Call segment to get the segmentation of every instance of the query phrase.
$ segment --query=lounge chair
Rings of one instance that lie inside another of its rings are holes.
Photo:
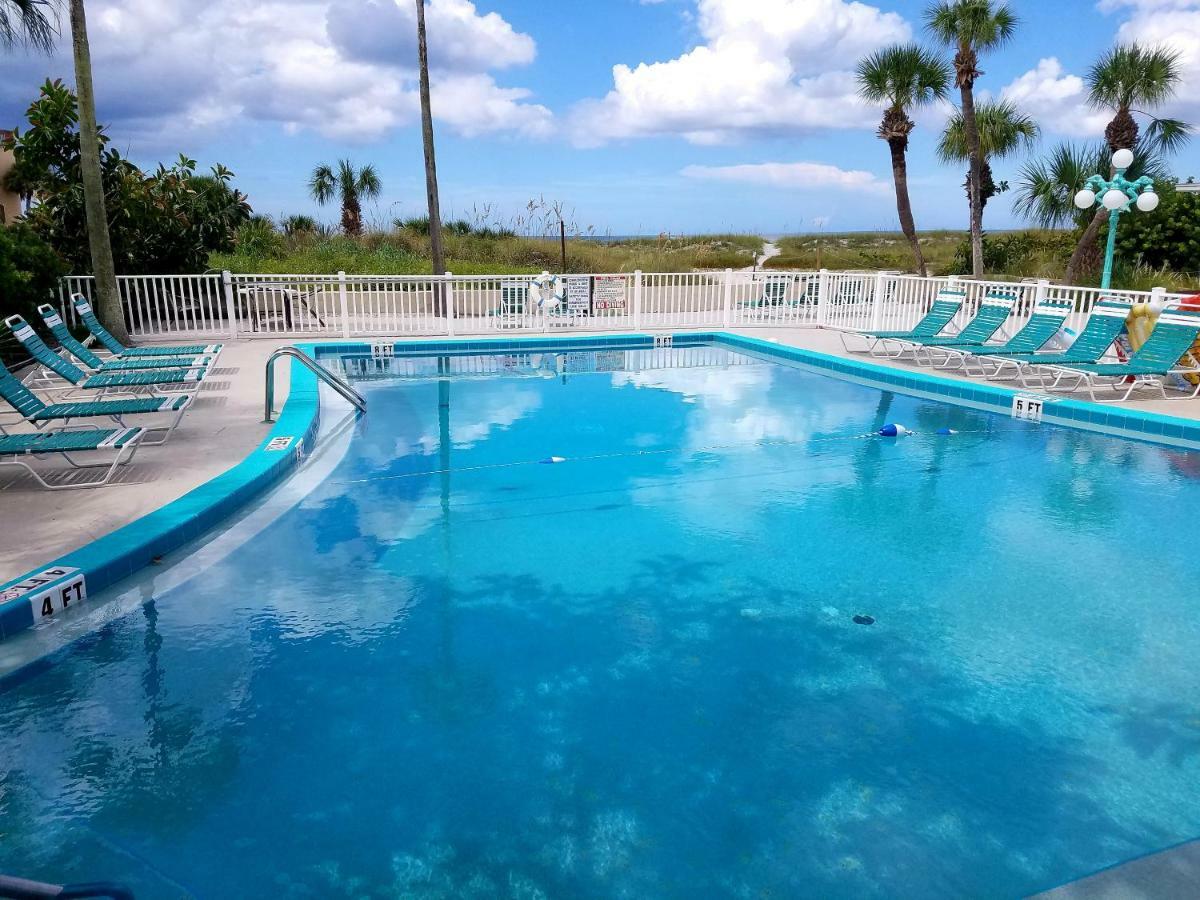
[[[998,348],[976,357],[974,362],[983,366],[995,365],[991,372],[984,372],[989,379],[1005,381],[1018,380],[1025,386],[1049,387],[1045,379],[1052,370],[1046,367],[1096,363],[1102,358],[1122,332],[1131,307],[1131,302],[1112,298],[1102,298],[1096,304],[1084,328],[1066,350],[1055,352],[1013,353],[1001,352]]]
[[[755,310],[767,315],[780,313],[785,310],[794,307],[804,305],[804,301],[788,301],[787,296],[789,286],[792,281],[792,276],[767,275],[762,278],[762,295],[757,299],[742,303],[741,308],[748,310]]]
[[[99,487],[108,483],[119,466],[127,464],[134,456],[144,434],[144,429],[136,428],[70,430],[0,435],[0,466],[18,466],[25,469],[45,488],[51,490],[81,489]],[[81,483],[54,484],[47,482],[37,470],[26,461],[31,457],[40,458],[50,454],[60,455],[68,464],[77,469],[102,468],[106,470],[100,479]],[[78,463],[71,455],[91,451],[112,451],[112,461],[93,463]]]
[[[69,360],[50,349],[36,332],[18,314],[6,318],[5,323],[34,359],[45,369],[53,372],[76,387],[89,389],[102,388],[106,389],[119,388],[143,389],[153,392],[162,393],[166,387],[193,394],[197,389],[199,382],[204,378],[206,370],[201,368],[152,370],[139,372],[104,373],[89,375]]]
[[[71,298],[76,312],[94,337],[113,355],[122,358],[130,358],[148,356],[187,356],[206,355],[214,358],[220,354],[223,344],[200,344],[165,346],[144,346],[132,348],[124,346],[104,328],[96,317],[89,302],[80,294],[76,293]]]
[[[1164,399],[1191,399],[1200,394],[1200,380],[1191,391],[1184,391],[1171,398],[1166,392],[1166,378],[1175,373],[1200,375],[1200,362],[1191,356],[1191,349],[1200,334],[1200,313],[1169,307],[1161,313],[1145,343],[1124,362],[1080,364],[1054,367],[1062,373],[1056,380],[1054,389],[1075,390],[1086,386],[1092,400],[1096,402],[1118,402],[1126,400],[1140,387],[1156,387]],[[1120,396],[1097,397],[1097,388],[1110,388]],[[1074,379],[1068,387],[1062,388],[1062,382]]]
[[[1030,353],[1039,350],[1056,335],[1074,306],[1069,302],[1045,300],[1036,306],[1028,321],[1006,342],[998,344],[978,343],[967,343],[935,346],[931,352],[943,354],[942,360],[933,364],[937,368],[963,368],[970,371],[967,364],[973,357],[983,354],[995,353],[1000,355]]]
[[[973,319],[955,335],[906,338],[904,342],[910,345],[915,359],[919,363],[931,363],[935,360],[931,352],[936,348],[968,344],[977,345],[984,344],[1002,330],[1010,315],[1016,299],[1012,292],[989,291],[979,306]]]
[[[117,357],[103,359],[73,336],[55,309],[48,304],[38,306],[38,312],[61,346],[84,366],[97,372],[130,371],[171,368],[206,368],[213,358],[204,355],[182,356],[145,356],[125,359]]]
[[[873,355],[892,355],[886,352],[886,345],[883,353],[875,353],[877,347],[890,341],[903,342],[907,340],[934,336],[940,334],[951,322],[961,309],[966,297],[965,290],[942,289],[938,294],[930,308],[918,323],[909,330],[876,331],[864,332],[840,332],[843,346],[849,352],[869,352]],[[866,346],[857,351],[850,347],[846,340],[851,337],[861,338],[866,341]]]
[[[160,426],[143,426],[144,433],[163,432],[161,436],[153,440],[142,437],[141,446],[152,446],[166,443],[192,402],[191,396],[108,399],[46,404],[0,362],[0,396],[19,413],[22,418],[40,430],[52,422],[61,421],[65,428],[72,420],[106,418],[123,428],[129,427],[124,420],[128,417],[160,414],[173,415],[168,424]],[[5,434],[4,429],[0,425],[0,434]]]

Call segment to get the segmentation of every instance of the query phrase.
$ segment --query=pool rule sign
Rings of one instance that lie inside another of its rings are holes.
[[[626,280],[624,276],[595,276],[593,280],[593,292],[592,303],[594,311],[611,310],[624,311],[626,306]]]
[[[590,276],[566,276],[565,281],[566,293],[566,301],[568,312],[574,315],[582,315],[591,313],[592,289],[592,280]]]

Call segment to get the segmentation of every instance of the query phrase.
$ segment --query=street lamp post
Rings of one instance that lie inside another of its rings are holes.
[[[1131,182],[1124,177],[1124,173],[1135,159],[1131,150],[1121,148],[1112,155],[1112,163],[1115,173],[1111,180],[1095,174],[1088,179],[1084,188],[1075,195],[1074,202],[1077,207],[1084,210],[1092,208],[1098,201],[1109,211],[1109,224],[1101,289],[1111,288],[1111,282],[1117,227],[1120,215],[1128,211],[1132,202],[1143,212],[1153,211],[1159,204],[1158,195],[1153,191],[1153,180],[1145,175]]]

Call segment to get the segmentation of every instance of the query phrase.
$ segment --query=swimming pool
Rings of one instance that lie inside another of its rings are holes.
[[[1180,522],[1200,499],[1195,453],[1030,422],[874,389],[714,346],[346,360],[370,402],[370,414],[346,427],[330,421],[318,456],[258,507],[162,569],[87,605],[104,627],[3,682],[0,704],[0,869],[61,880],[122,879],[146,897],[899,895],[1014,896],[1195,836],[1200,823],[1189,789],[1200,767],[1194,667],[1200,635],[1192,614],[1193,556]],[[901,422],[918,433],[894,440],[872,435],[885,422]]]

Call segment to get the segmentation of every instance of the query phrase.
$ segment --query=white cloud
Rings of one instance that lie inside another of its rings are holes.
[[[1035,68],[1022,74],[1002,89],[1001,97],[1014,103],[1023,112],[1034,117],[1045,130],[1072,137],[1093,137],[1102,133],[1108,117],[1088,107],[1086,86],[1080,76],[1066,73],[1060,61],[1055,57],[1041,59]]]
[[[90,0],[88,13],[99,113],[121,143],[152,150],[222,128],[231,130],[255,123],[275,123],[290,131],[310,130],[341,139],[369,141],[417,120],[419,111],[416,80],[415,14],[411,0],[210,0],[180,0],[169,5],[143,0]],[[434,116],[456,133],[471,135],[502,132],[541,136],[549,131],[550,110],[531,101],[527,89],[498,85],[491,72],[531,63],[537,53],[533,37],[518,32],[496,12],[481,12],[470,0],[431,0],[428,10]],[[10,118],[23,111],[47,71],[57,72],[72,82],[68,41],[64,38],[55,59],[8,56],[0,61],[0,108]]]
[[[1179,52],[1182,82],[1173,101],[1166,105],[1160,112],[1194,122],[1200,119],[1200,0],[1101,0],[1098,6],[1102,11],[1122,14],[1126,17],[1117,28],[1115,38],[1116,43],[1136,43],[1144,47],[1165,47]],[[1093,110],[1088,106],[1086,86],[1079,75],[1067,73],[1056,58],[1041,59],[1036,67],[1020,76],[1003,89],[1002,95],[1036,117],[1047,131],[1070,137],[1100,137],[1112,113]]]
[[[686,177],[701,179],[739,182],[788,188],[816,190],[833,189],[872,194],[886,193],[889,189],[888,185],[869,172],[860,170],[845,170],[832,165],[812,162],[769,163],[722,166],[708,166],[694,165],[684,168],[681,173]]]
[[[615,139],[672,134],[696,143],[721,143],[743,135],[799,132],[828,127],[868,127],[877,119],[877,112],[858,101],[852,62],[878,46],[912,37],[910,27],[901,17],[862,3],[839,0],[697,0],[698,24],[703,43],[670,61],[613,66],[614,87],[604,98],[582,102],[573,112],[572,138],[580,145],[599,145]]]

